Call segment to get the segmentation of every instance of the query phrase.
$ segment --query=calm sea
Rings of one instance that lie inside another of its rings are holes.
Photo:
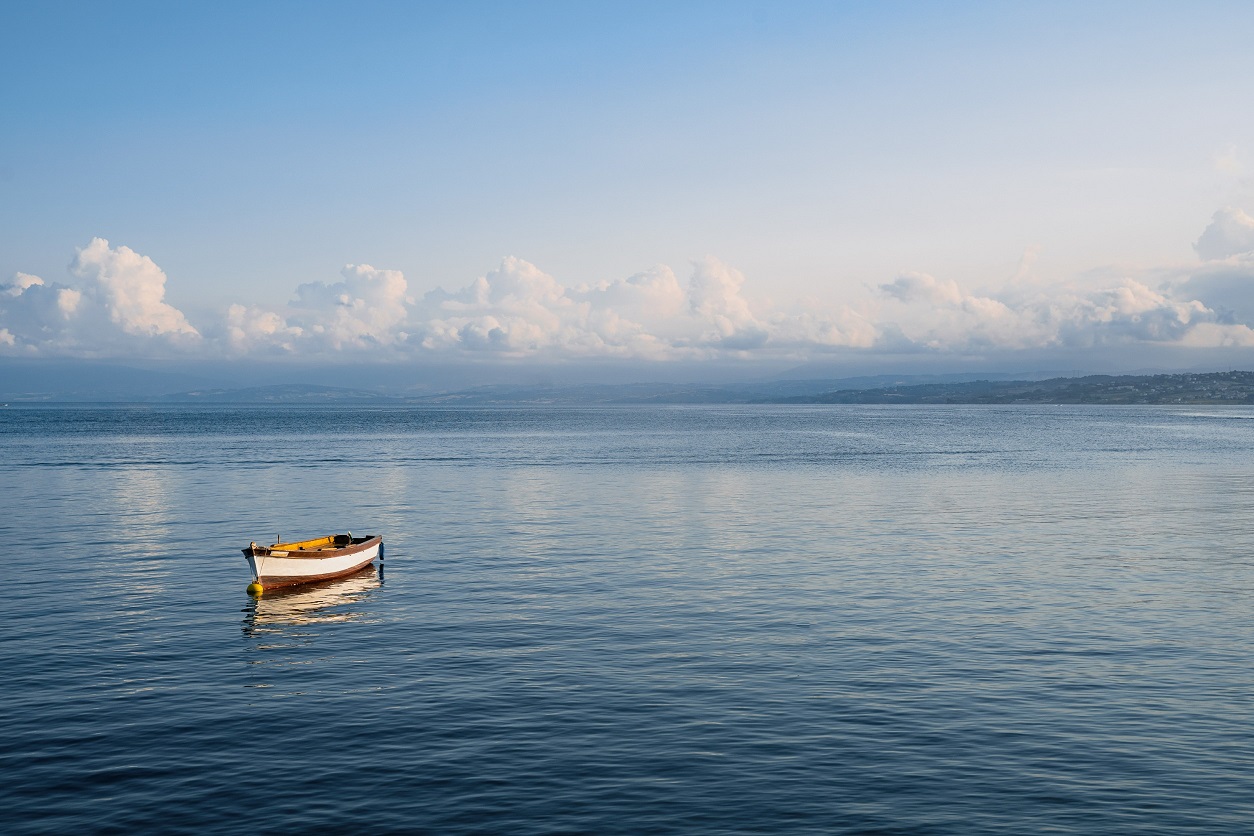
[[[1254,416],[1250,408],[888,407],[509,408],[11,408],[0,410],[0,533],[7,575],[0,646],[0,817],[7,832],[210,832],[252,834],[324,831],[463,833],[1230,833],[1254,831]],[[344,530],[386,537],[386,566],[336,583],[249,599],[244,545]]]

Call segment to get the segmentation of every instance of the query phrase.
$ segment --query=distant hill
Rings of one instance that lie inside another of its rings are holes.
[[[5,358],[0,360],[0,400],[19,402],[145,401],[160,397],[168,392],[207,386],[222,385],[221,381],[203,375],[139,368],[107,363],[55,360],[32,360]]]
[[[979,378],[976,374],[958,375],[884,375],[834,379],[783,379],[730,384],[668,383],[592,384],[500,384],[405,398],[408,403],[483,405],[532,404],[740,404],[756,402],[789,402],[789,398],[803,398],[843,390],[865,390],[924,383],[973,381]]]
[[[286,384],[235,389],[203,389],[165,395],[157,399],[161,402],[178,403],[284,403],[288,404],[333,403],[398,403],[398,398],[383,396],[373,392],[337,387],[301,384]]]
[[[0,401],[19,403],[70,401],[310,405],[327,404],[461,405],[766,404],[925,404],[1098,403],[1119,404],[1254,403],[1254,371],[1010,379],[996,375],[880,375],[830,379],[773,379],[734,383],[531,383],[484,385],[418,395],[397,386],[386,386],[364,373],[362,388],[352,386],[349,371],[343,372],[351,384],[335,386],[307,383],[231,386],[220,379],[199,378],[189,375],[100,364],[0,363]]]
[[[907,385],[849,390],[835,390],[817,394],[761,399],[758,403],[831,404],[1013,404],[1020,403],[1085,404],[1254,404],[1254,371],[1207,373],[1111,376],[1101,375],[1033,381],[980,381]]]
[[[448,405],[486,405],[673,404],[730,404],[818,395],[826,392],[854,388],[862,389],[936,380],[936,376],[918,377],[897,375],[828,380],[789,380],[720,385],[691,383],[559,384],[496,384],[424,395],[387,394],[369,390],[307,384],[290,384],[236,388],[203,388],[144,399],[172,403],[376,403]],[[949,376],[946,380],[965,380],[970,376]]]

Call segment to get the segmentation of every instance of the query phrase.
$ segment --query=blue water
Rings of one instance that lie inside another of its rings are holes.
[[[437,833],[1229,833],[1254,831],[1254,409],[1238,407],[762,407],[549,409],[15,408],[0,411],[0,527],[8,580],[0,638],[0,819],[6,832],[198,832],[407,831]],[[252,600],[241,548],[249,542],[334,531],[384,534],[387,563],[350,579]]]

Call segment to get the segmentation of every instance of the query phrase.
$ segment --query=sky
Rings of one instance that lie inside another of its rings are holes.
[[[684,369],[827,364],[866,373],[882,368],[1118,371],[1254,366],[1254,108],[1250,108],[1249,44],[1254,42],[1254,3],[553,2],[463,3],[0,3],[0,366],[16,358],[179,363],[470,365],[482,368],[621,362],[659,379]]]

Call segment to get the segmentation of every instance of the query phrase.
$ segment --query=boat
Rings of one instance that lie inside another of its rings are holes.
[[[248,588],[249,593],[259,594],[266,590],[292,586],[342,577],[353,573],[372,563],[376,557],[383,559],[383,544],[381,535],[353,536],[350,532],[291,542],[277,542],[269,546],[259,546],[255,541],[242,550],[255,578]]]

